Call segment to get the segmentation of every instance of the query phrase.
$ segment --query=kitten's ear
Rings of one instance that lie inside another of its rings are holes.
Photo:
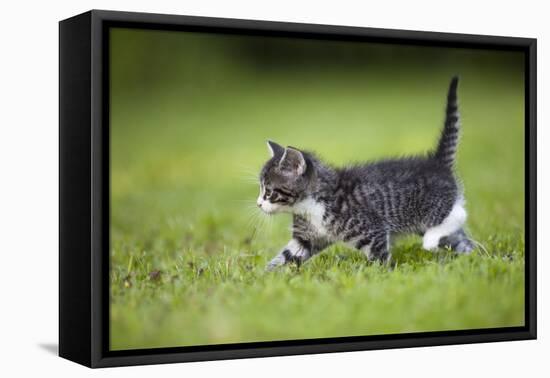
[[[268,140],[267,142],[267,146],[269,151],[271,155],[271,157],[275,157],[275,156],[279,157],[283,155],[284,153],[284,147],[283,147],[276,143],[272,141]]]
[[[291,147],[287,147],[284,151],[284,153],[279,163],[279,169],[286,174],[291,175],[299,176],[305,173],[306,169],[306,162],[303,153],[296,149]]]

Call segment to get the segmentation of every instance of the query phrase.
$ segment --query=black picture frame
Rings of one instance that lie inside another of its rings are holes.
[[[182,16],[93,10],[62,21],[59,25],[59,159],[59,215],[59,356],[90,367],[100,367],[241,358],[395,348],[532,339],[536,338],[536,63],[536,39],[395,30]],[[109,73],[108,68],[109,50],[107,32],[113,26],[134,27],[145,29],[175,30],[324,39],[357,40],[374,42],[519,51],[525,53],[525,189],[525,231],[525,326],[517,327],[320,339],[116,351],[109,351],[109,283]]]

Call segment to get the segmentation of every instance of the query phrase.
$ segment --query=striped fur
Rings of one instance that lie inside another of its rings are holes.
[[[396,159],[389,159],[337,168],[324,163],[312,153],[291,147],[285,148],[273,142],[267,142],[272,157],[264,166],[260,175],[260,194],[257,201],[259,207],[266,213],[286,212],[293,214],[292,238],[276,257],[269,262],[268,269],[290,263],[301,264],[334,243],[342,242],[363,252],[369,260],[388,262],[391,258],[390,248],[392,238],[397,234],[411,233],[423,236],[423,248],[431,250],[441,247],[448,247],[460,253],[467,253],[474,248],[463,229],[467,215],[464,205],[464,197],[456,178],[453,167],[455,159],[459,131],[456,94],[458,79],[453,77],[449,88],[445,124],[436,150],[428,155]]]
[[[457,91],[458,81],[458,77],[453,77],[448,90],[446,113],[444,125],[437,147],[433,156],[434,158],[446,167],[453,168],[456,157],[459,138],[460,126],[460,119],[458,109]]]

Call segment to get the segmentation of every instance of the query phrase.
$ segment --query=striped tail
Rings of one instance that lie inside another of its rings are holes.
[[[433,156],[438,161],[445,166],[449,168],[453,168],[457,151],[459,136],[460,123],[458,110],[457,93],[458,77],[454,76],[451,81],[448,92],[445,123],[435,152]]]

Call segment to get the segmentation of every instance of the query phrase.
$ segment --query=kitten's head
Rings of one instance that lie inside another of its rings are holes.
[[[292,212],[293,206],[307,196],[313,168],[312,164],[308,162],[308,156],[304,153],[296,148],[290,147],[285,148],[274,142],[268,141],[267,144],[271,157],[265,164],[260,174],[260,193],[256,204],[265,212],[269,214],[277,212]]]

